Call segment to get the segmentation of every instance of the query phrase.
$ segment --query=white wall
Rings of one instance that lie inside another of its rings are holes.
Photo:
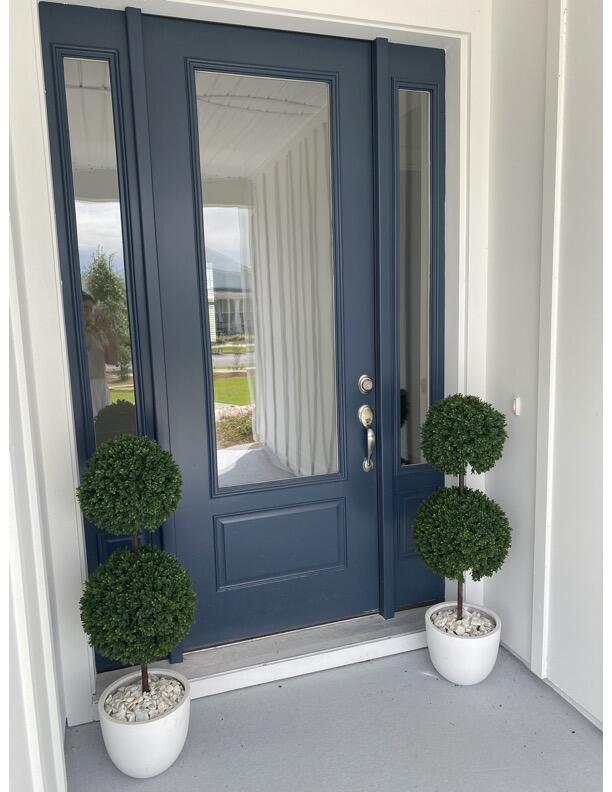
[[[37,4],[36,0],[14,0],[11,6],[10,25],[11,41],[20,43],[10,49],[10,176],[11,229],[15,262],[11,269],[11,317],[17,361],[22,372],[16,401],[22,405],[29,430],[23,450],[31,455],[30,490],[39,525],[44,561],[35,570],[29,550],[23,557],[24,575],[31,573],[30,586],[46,599],[50,608],[56,666],[61,724],[92,720],[93,656],[80,623],[78,604],[85,575],[82,519],[75,494],[78,475],[56,237]],[[32,529],[31,522],[18,511],[18,534]]]
[[[501,571],[485,582],[485,602],[501,615],[503,622],[503,641],[526,662],[530,660],[535,484],[540,260],[546,55],[546,3],[529,0],[494,0],[492,14],[492,48],[487,358],[487,399],[507,416],[509,436],[502,459],[486,477],[486,493],[495,498],[506,512],[513,530],[512,549]],[[522,396],[522,414],[517,418],[511,413],[514,395]]]
[[[486,491],[506,509],[513,528],[513,545],[504,568],[485,583],[485,602],[503,616],[505,644],[596,722],[601,721],[601,544],[602,540],[601,405],[601,270],[602,266],[601,163],[601,0],[549,0],[548,5],[527,0],[494,0],[492,23],[492,72],[490,226],[488,289],[487,397],[508,416],[510,436],[503,460],[486,477]],[[522,415],[513,417],[510,404],[514,395],[522,396]]]
[[[598,720],[602,721],[602,491],[602,173],[602,0],[570,0],[568,4],[566,47],[558,306],[550,570],[550,597],[548,635],[548,679]]]
[[[11,753],[10,768],[11,788],[23,792],[65,790],[65,776],[63,756],[64,716],[57,647],[54,637],[54,620],[48,597],[48,559],[45,547],[45,532],[41,518],[35,445],[32,430],[33,416],[28,392],[22,328],[23,318],[17,298],[15,245],[11,234],[9,242],[10,302],[9,343],[9,399],[10,455],[9,478],[9,669],[10,685]]]

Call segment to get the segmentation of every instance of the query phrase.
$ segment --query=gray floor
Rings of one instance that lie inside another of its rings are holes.
[[[502,650],[493,674],[482,684],[469,688],[456,687],[437,676],[424,649],[396,656],[193,701],[190,731],[183,753],[172,768],[154,780],[134,781],[117,772],[105,753],[97,723],[68,729],[66,751],[70,792],[119,792],[142,789],[148,792],[320,792],[515,792],[593,792],[601,790],[601,733],[512,656]]]

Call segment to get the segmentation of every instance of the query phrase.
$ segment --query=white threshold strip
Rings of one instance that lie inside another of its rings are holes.
[[[397,613],[393,619],[387,620],[376,614],[346,620],[184,653],[183,662],[170,665],[167,660],[151,663],[151,670],[171,668],[185,675],[190,681],[192,699],[209,696],[403,653],[423,648],[426,644],[424,618],[425,606]],[[106,686],[118,678],[136,669],[118,669],[97,674],[94,704]]]
[[[250,667],[219,673],[190,680],[192,699],[208,696],[317,672],[381,658],[426,647],[425,630],[409,634],[377,639],[357,644],[330,649],[278,660]]]

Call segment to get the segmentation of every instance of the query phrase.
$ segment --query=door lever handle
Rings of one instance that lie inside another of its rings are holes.
[[[375,434],[372,425],[374,414],[372,409],[369,405],[365,404],[358,409],[358,419],[362,426],[366,429],[367,441],[367,455],[362,464],[363,472],[371,472],[374,466],[373,457],[375,446]]]

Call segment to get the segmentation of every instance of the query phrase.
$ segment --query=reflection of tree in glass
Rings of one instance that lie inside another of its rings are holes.
[[[92,257],[91,263],[83,275],[84,286],[94,299],[93,320],[97,328],[105,333],[109,338],[113,337],[117,339],[118,345],[118,352],[117,359],[119,366],[121,380],[126,379],[131,372],[131,354],[125,281],[115,270],[113,265],[114,253],[107,254],[99,245]]]

